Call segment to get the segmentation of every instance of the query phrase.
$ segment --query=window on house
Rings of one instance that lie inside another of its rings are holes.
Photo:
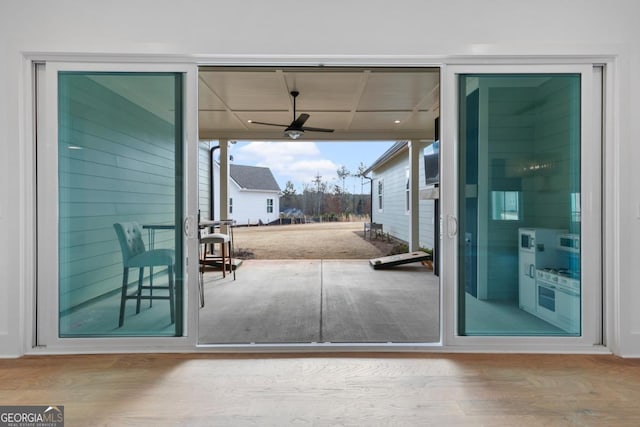
[[[405,204],[405,209],[408,214],[410,211],[410,180],[409,171],[407,168],[405,175],[406,175]]]
[[[383,182],[384,181],[380,180],[378,182],[378,209],[381,210],[383,209]]]
[[[229,198],[229,214],[232,214],[233,212],[233,198]]]
[[[273,199],[267,199],[267,213],[273,213]]]
[[[492,199],[492,220],[518,220],[521,218],[520,207],[520,196],[521,192],[517,191],[492,191],[491,195]]]

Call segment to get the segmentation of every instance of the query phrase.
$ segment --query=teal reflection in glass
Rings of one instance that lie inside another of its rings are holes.
[[[580,231],[580,76],[576,74],[526,74],[495,75],[478,74],[459,76],[459,220],[459,286],[458,335],[577,336],[581,334]]]
[[[59,332],[61,337],[130,336],[173,336],[182,334],[182,233],[175,231],[182,218],[182,123],[181,75],[172,73],[95,73],[63,72],[58,76],[59,258]],[[137,295],[139,284],[146,288],[153,284],[153,296],[163,299],[147,299],[152,290],[143,288],[140,304],[136,299],[122,299],[123,282],[126,295]],[[124,247],[119,243],[116,224],[123,224],[127,232]],[[169,287],[176,292],[169,300]]]

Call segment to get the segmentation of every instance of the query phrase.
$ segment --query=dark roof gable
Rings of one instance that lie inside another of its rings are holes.
[[[253,190],[274,191],[278,192],[281,191],[270,169],[266,167],[260,167],[234,164],[230,164],[229,175],[242,189]]]
[[[387,162],[396,155],[400,152],[408,147],[408,141],[397,141],[370,166],[362,173],[365,175],[375,170]]]

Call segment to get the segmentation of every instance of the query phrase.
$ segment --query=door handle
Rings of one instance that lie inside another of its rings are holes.
[[[458,231],[458,222],[456,217],[452,215],[448,215],[447,218],[447,234],[449,238],[453,238],[457,235]]]
[[[194,225],[195,220],[193,215],[188,215],[185,219],[183,223],[183,229],[184,235],[188,238],[193,238],[195,237],[195,233],[197,229],[197,225]]]
[[[534,278],[535,278],[534,271],[535,264],[534,266],[534,264],[530,264],[529,267],[529,277]]]

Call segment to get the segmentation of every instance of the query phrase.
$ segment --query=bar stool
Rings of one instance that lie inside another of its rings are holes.
[[[123,267],[123,273],[119,319],[119,327],[123,327],[126,299],[136,299],[136,314],[140,313],[141,299],[150,301],[154,299],[169,300],[170,315],[171,323],[174,323],[174,276],[175,252],[170,249],[146,249],[142,237],[142,231],[138,223],[134,222],[113,223],[121,248]],[[168,286],[153,286],[152,276],[153,274],[152,267],[167,267],[168,281]],[[132,294],[128,294],[128,277],[130,268],[139,268],[137,291]],[[149,267],[151,271],[148,285],[143,285],[144,267]],[[153,288],[168,290],[168,296],[164,295],[153,294]],[[143,295],[143,290],[149,290],[148,295]]]
[[[227,269],[232,273],[235,281],[235,270],[234,270],[231,239],[228,234],[220,233],[203,233],[200,237],[200,281],[199,285],[200,297],[200,306],[204,308],[204,271],[207,266],[220,267],[224,278],[226,277]],[[207,253],[207,246],[211,246],[212,252],[216,245],[220,245],[220,255],[216,255],[212,253]]]

